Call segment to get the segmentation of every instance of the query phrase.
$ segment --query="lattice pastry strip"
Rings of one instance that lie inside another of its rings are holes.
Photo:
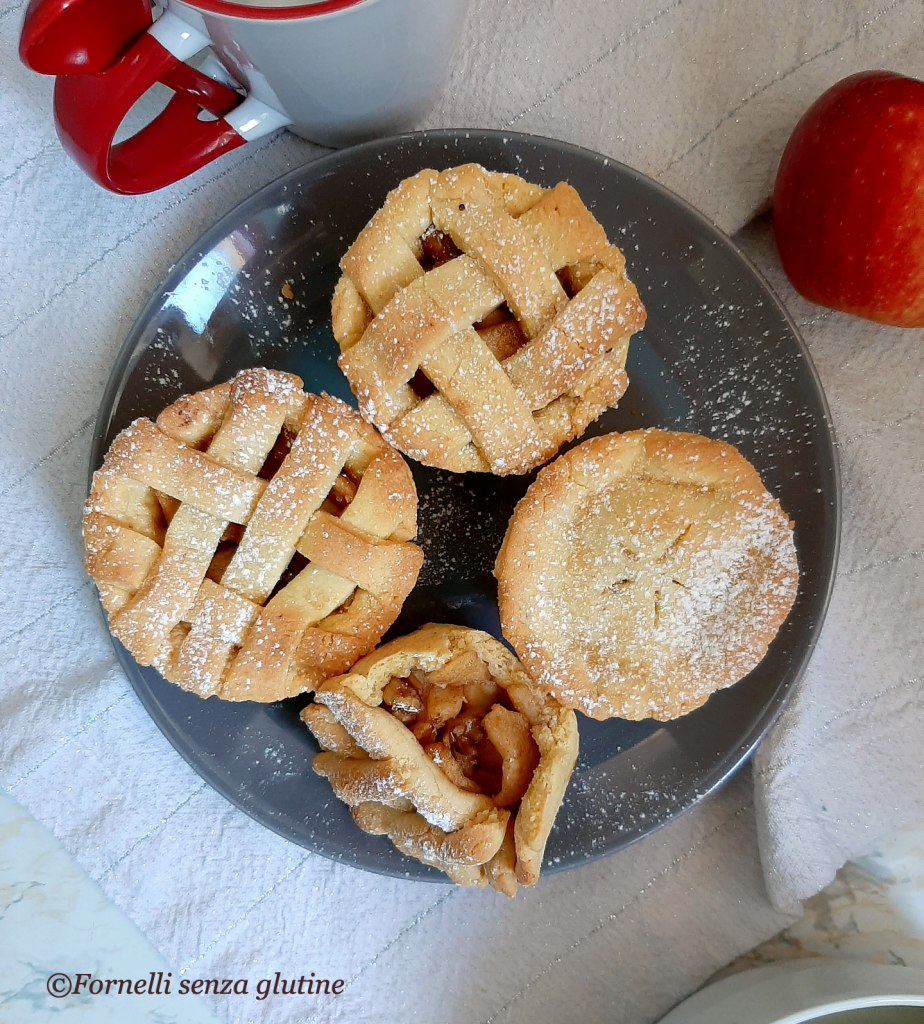
[[[137,420],[116,438],[107,454],[107,463],[119,475],[140,482],[181,502],[166,531],[159,564],[129,601],[110,617],[110,630],[143,664],[151,664],[164,647],[171,631],[188,615],[229,521],[246,524],[266,486],[256,475],[281,430],[289,403],[300,391],[291,380],[271,391],[256,378],[240,383],[236,391],[228,390],[223,417],[205,454],[173,438],[148,420]],[[255,415],[258,403],[265,407],[259,417]],[[192,403],[183,403],[188,412]]]
[[[214,693],[228,699],[275,700],[304,690],[345,669],[372,648],[397,615],[418,574],[423,552],[409,541],[416,531],[416,494],[410,472],[400,456],[346,404],[327,396],[306,395],[297,376],[258,369],[241,372],[234,381],[178,400],[153,422],[139,419],[117,437],[94,479],[84,521],[87,568],[98,584],[111,629],[142,664],[153,664],[169,679],[205,697]]]
[[[570,186],[562,182],[549,190],[471,164],[439,173],[427,170],[399,184],[346,253],[332,306],[334,332],[342,351],[339,362],[359,400],[361,412],[401,450],[423,462],[457,471],[524,472],[545,460],[620,397],[627,383],[624,366],[629,337],[643,325],[646,313],[631,282],[626,278],[624,259]],[[621,353],[619,366],[608,353]]]
[[[453,626],[432,624],[387,644],[358,662],[350,673],[324,683],[302,716],[322,747],[312,766],[330,781],[336,795],[350,805],[356,823],[370,833],[387,835],[401,851],[442,870],[460,884],[490,885],[512,896],[518,882],[529,885],[537,879],[546,842],[578,753],[576,716],[539,692],[508,649],[484,632]]]

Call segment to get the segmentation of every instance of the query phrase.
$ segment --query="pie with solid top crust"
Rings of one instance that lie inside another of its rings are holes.
[[[350,805],[355,822],[368,833],[387,835],[403,853],[442,870],[457,884],[489,885],[512,897],[518,885],[537,881],[545,846],[578,753],[577,717],[537,689],[510,650],[488,634],[460,626],[432,624],[392,641],[358,662],[349,673],[323,683],[301,715],[323,749],[313,762],[314,771],[329,779],[336,795]]]
[[[232,381],[177,400],[153,421],[139,418],[116,437],[92,483],[83,523],[87,570],[97,585],[112,633],[142,665],[155,665],[165,678],[196,694],[234,700],[274,701],[312,688],[329,676],[339,674],[372,649],[397,616],[418,575],[423,555],[415,543],[417,495],[408,465],[352,408],[331,396],[306,394],[295,375],[260,368],[241,371]]]
[[[592,438],[563,455],[541,471],[514,512],[495,565],[502,630],[537,685],[561,702],[594,718],[673,719],[702,705],[715,690],[734,684],[758,664],[789,613],[797,594],[799,574],[791,522],[777,500],[766,491],[755,468],[730,444],[697,435],[653,429]]]
[[[360,411],[400,450],[423,463],[458,472],[523,473],[542,463],[621,397],[627,385],[625,366],[629,338],[645,323],[645,310],[625,271],[625,260],[571,186],[562,182],[547,190],[511,174],[489,172],[474,163],[442,171],[424,170],[398,184],[344,255],[332,307],[333,331],[342,351],[339,363],[358,399]]]

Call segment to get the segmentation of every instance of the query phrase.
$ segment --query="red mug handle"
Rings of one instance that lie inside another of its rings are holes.
[[[289,118],[249,97],[245,99],[233,88],[183,63],[210,42],[206,36],[168,10],[139,37],[137,33],[141,18],[136,5],[134,22],[120,15],[131,36],[121,45],[122,54],[104,68],[98,66],[121,50],[111,31],[101,45],[93,27],[123,4],[125,0],[31,0],[19,49],[25,62],[38,70],[57,72],[53,106],[57,131],[65,150],[91,178],[108,189],[121,194],[140,194],[167,186],[248,140],[288,123]],[[133,136],[113,146],[117,129],[134,103],[157,81],[176,92],[164,110],[150,123]],[[73,31],[66,34],[54,27],[64,25],[67,18]],[[82,24],[74,12],[93,12]],[[211,121],[199,118],[203,110],[212,116]],[[83,54],[86,59],[74,59],[73,53]]]

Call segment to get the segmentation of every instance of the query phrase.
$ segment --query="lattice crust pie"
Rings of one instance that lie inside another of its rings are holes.
[[[489,471],[496,474],[523,473],[547,460],[565,442],[579,435],[606,407],[615,405],[628,384],[624,369],[629,337],[645,323],[645,312],[634,285],[626,278],[624,257],[566,182],[547,190],[510,174],[492,173],[472,164],[443,171],[424,170],[399,184],[346,253],[332,305],[333,331],[342,351],[339,363],[359,401],[361,412],[400,450],[423,463],[455,471]]]
[[[301,715],[323,748],[312,764],[316,772],[329,779],[336,795],[351,806],[354,819],[364,831],[388,836],[400,851],[443,871],[458,884],[490,885],[513,897],[518,883],[529,885],[537,880],[546,842],[576,759],[579,739],[575,715],[538,690],[509,650],[488,634],[458,626],[430,624],[408,636],[394,640],[358,662],[350,673],[324,683]]]
[[[797,597],[798,568],[790,521],[750,464],[733,446],[693,434],[649,430],[603,436],[582,443],[542,470],[515,510],[495,566],[503,631],[537,684],[564,704],[595,718],[673,719],[702,705],[713,691],[736,682],[758,665]]]
[[[372,648],[396,617],[418,574],[423,552],[408,540],[416,533],[417,494],[407,464],[358,414],[337,399],[303,393],[299,377],[269,370],[251,368],[225,384],[177,400],[154,421],[138,419],[117,436],[93,481],[84,519],[87,570],[96,581],[112,632],[142,665],[154,664],[167,679],[204,697],[214,694],[229,700],[273,701],[314,687],[325,678],[341,673]]]

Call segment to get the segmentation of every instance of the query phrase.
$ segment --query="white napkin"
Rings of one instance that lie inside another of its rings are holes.
[[[261,977],[311,972],[348,981],[345,993],[314,1004],[219,997],[214,1006],[230,1020],[457,1021],[651,1021],[728,960],[774,932],[787,920],[766,901],[755,842],[759,828],[772,895],[781,907],[821,886],[842,860],[924,808],[924,779],[911,742],[920,732],[921,591],[916,581],[923,530],[920,432],[922,332],[882,329],[804,304],[781,282],[764,225],[746,233],[745,245],[771,273],[804,329],[831,398],[844,461],[846,516],[841,577],[822,640],[802,689],[759,754],[756,825],[747,773],[662,832],[617,856],[546,880],[511,903],[486,893],[381,878],[338,865],[285,842],[231,807],[188,768],[146,716],[117,665],[82,560],[79,526],[92,424],[111,365],[129,325],[170,264],[203,229],[260,185],[320,151],[286,133],[242,149],[164,192],[137,198],[114,197],[93,186],[62,153],[51,128],[50,82],[19,68],[15,54],[22,4],[0,9],[0,121],[6,132],[0,162],[0,253],[4,253],[0,308],[0,773],[3,785],[55,833],[186,977]],[[666,0],[658,9],[640,0],[495,4],[478,0],[430,125],[507,127],[579,142],[653,174],[733,231],[764,204],[781,144],[806,104],[835,79],[875,65],[921,74],[922,12],[918,2],[805,2],[784,10],[772,0]]]
[[[924,75],[921,43],[924,32],[924,10],[916,0],[797,0],[787,4],[766,0],[571,0],[509,0],[505,3],[475,0],[464,41],[453,64],[448,86],[426,126],[500,127],[556,138],[594,149],[652,176],[705,212],[724,230],[733,234],[767,204],[780,154],[801,113],[824,90],[848,74],[879,67],[918,77]]]
[[[884,327],[815,306],[794,293],[775,258],[769,224],[760,221],[739,235],[799,324],[824,384],[837,433],[843,496],[843,525],[837,577],[825,626],[801,686],[753,760],[761,851],[768,890],[778,908],[789,909],[827,884],[846,859],[868,851],[877,839],[924,816],[924,575],[924,330]]]

